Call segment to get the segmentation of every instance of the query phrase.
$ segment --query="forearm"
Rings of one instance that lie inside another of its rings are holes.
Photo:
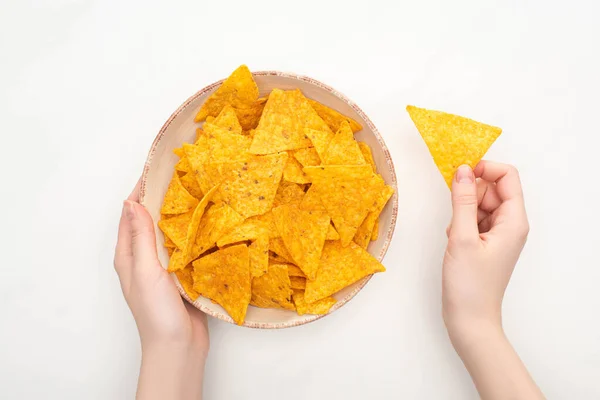
[[[485,323],[478,326],[467,326],[468,332],[462,332],[458,334],[451,333],[451,337],[456,350],[472,378],[475,385],[482,399],[486,400],[505,399],[544,399],[544,396],[531,377],[499,325]]]
[[[186,346],[176,346],[158,345],[143,350],[136,400],[168,399],[197,400],[201,399],[205,360],[204,355]]]

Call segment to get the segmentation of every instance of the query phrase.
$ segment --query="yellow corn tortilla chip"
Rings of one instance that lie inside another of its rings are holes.
[[[269,251],[269,258],[270,262],[283,263],[287,263],[289,262],[282,257],[275,253],[271,251]],[[290,265],[294,265],[292,264],[287,264]]]
[[[186,213],[172,216],[166,216],[169,218],[163,218],[158,222],[158,226],[164,234],[166,238],[170,239],[178,249],[183,249],[185,246],[188,227],[195,210],[191,210]]]
[[[177,155],[177,156],[181,158],[182,157],[183,157],[185,153],[184,154],[183,148],[177,148],[173,150],[173,153]]]
[[[331,130],[312,108],[299,89],[286,91],[274,89],[269,96],[258,125],[249,152],[255,154],[267,154],[296,149],[311,147],[311,142],[304,132],[305,128],[329,131]]]
[[[367,164],[360,165],[331,165],[308,167],[304,167],[303,170],[310,178],[314,183],[316,180],[331,179],[358,180],[368,178],[373,175],[371,166]]]
[[[314,181],[311,189],[315,190],[317,195],[319,196],[338,233],[339,233],[342,244],[346,246],[351,242],[359,227],[369,212],[373,210],[377,197],[385,187],[385,184],[379,176],[372,174],[370,165],[364,165],[369,171],[371,177],[364,179],[360,179],[346,180],[344,174],[335,178],[326,178]]]
[[[306,278],[306,276],[302,270],[297,266],[292,264],[287,264],[288,271],[288,275],[291,277],[297,277]]]
[[[213,189],[209,190],[199,203],[192,216],[187,230],[185,244],[182,250],[183,252],[183,265],[179,264],[179,266],[184,267],[201,253],[196,253],[195,241],[200,227],[200,222],[208,204],[212,199],[218,187],[216,185]],[[169,272],[174,272],[174,270],[169,269]]]
[[[231,162],[244,160],[248,157],[246,153],[251,142],[251,138],[230,131],[225,128],[220,127],[214,124],[205,123],[204,128],[206,141],[205,145],[209,150],[208,162]],[[198,146],[204,146],[200,142],[196,142]],[[186,144],[183,148],[186,149]]]
[[[394,193],[394,189],[391,187],[386,185],[375,199],[375,203],[373,206],[373,210],[368,213],[366,217],[357,230],[353,240],[357,244],[363,248],[366,249],[371,239],[375,224],[378,220],[380,214],[387,202]]]
[[[252,278],[252,294],[250,304],[258,307],[267,308],[278,308],[294,310],[295,308],[292,302],[292,292],[286,264],[274,264],[269,265],[267,273],[259,277]]]
[[[179,172],[186,173],[188,173],[192,171],[191,167],[188,161],[187,157],[182,157],[175,166],[175,170]]]
[[[319,195],[312,185],[309,189],[308,189],[299,205],[300,209],[308,211],[326,211],[324,206]]]
[[[327,240],[339,240],[340,238],[339,234],[331,224],[330,224],[327,232],[326,239]]]
[[[309,166],[317,166],[321,164],[321,160],[315,148],[310,146],[309,148],[299,149],[294,151],[293,154],[294,158],[304,167]]]
[[[201,137],[195,145],[188,144],[184,144],[183,148],[186,154],[186,160],[189,164],[190,173],[197,181],[202,192],[204,193],[211,189],[213,186],[205,172],[204,166],[208,161],[210,154],[209,148],[207,143],[208,139],[206,136]]]
[[[287,153],[280,153],[266,156],[251,156],[247,161],[241,162],[205,164],[205,172],[213,184],[221,183],[218,193],[218,198],[227,203],[245,218],[266,213],[271,209],[287,158]]]
[[[323,164],[330,165],[356,165],[365,164],[366,162],[358,144],[354,138],[352,131],[349,125],[345,120],[341,124],[339,129],[330,142],[323,160]]]
[[[286,248],[294,261],[303,271],[309,279],[314,279],[321,255],[321,253],[330,224],[330,219],[328,215],[322,212],[301,210],[295,205],[286,204],[272,210],[276,227],[282,238]]]
[[[370,164],[374,173],[378,172],[377,171],[375,162],[372,154],[371,149],[365,142],[360,142],[359,140],[358,145],[362,153],[364,158],[368,164]]]
[[[175,244],[168,236],[164,235],[164,247],[169,248],[176,248],[176,246]]]
[[[197,128],[196,131],[196,135],[195,142],[196,142],[204,135],[204,131],[200,128]]]
[[[284,168],[283,174],[283,178],[285,181],[290,182],[301,184],[310,183],[309,177],[304,174],[301,164],[292,156],[288,156],[287,162]]]
[[[273,203],[273,207],[277,207],[284,204],[300,204],[305,194],[303,188],[299,185],[295,183],[288,182],[282,181],[279,186],[277,190],[275,198]],[[284,176],[285,174],[285,168],[284,170]]]
[[[203,296],[209,298],[223,307],[238,325],[243,325],[246,313],[251,297],[250,261],[247,245],[237,245],[222,249],[201,258],[193,262],[194,272],[193,271],[194,284],[193,288]]]
[[[246,220],[218,239],[217,244],[219,247],[223,247],[229,244],[247,241],[250,240],[255,240],[264,235],[268,237],[269,225],[261,220],[257,220],[255,216]]]
[[[257,100],[259,95],[259,91],[251,73],[246,65],[242,65],[236,69],[210,97],[204,102],[195,118],[195,122],[199,122],[205,120],[207,116],[211,116],[216,117],[226,105],[230,105],[235,108],[250,108]]]
[[[291,276],[289,277],[292,289],[300,290],[304,290],[306,287],[306,283],[307,279],[303,277]]]
[[[252,242],[248,248],[249,249],[250,263],[250,272],[252,277],[259,277],[263,275],[268,272],[269,256],[269,240],[267,232],[261,235],[253,242]]]
[[[176,271],[175,274],[181,285],[186,293],[193,302],[198,298],[200,294],[193,288],[193,278],[192,274],[193,272],[193,268],[191,264],[183,269]]]
[[[305,295],[304,291],[294,290],[293,295],[293,301],[296,307],[297,315],[311,314],[318,315],[327,314],[331,308],[337,301],[332,297],[327,297],[312,303],[306,303],[304,294]]]
[[[371,237],[371,241],[375,241],[378,239],[379,235],[379,220],[376,220],[374,225]]]
[[[163,204],[161,210],[161,214],[181,214],[195,208],[199,200],[192,196],[184,187],[181,182],[178,174],[174,173],[163,200]]]
[[[218,126],[227,130],[233,133],[242,134],[242,127],[237,117],[236,112],[232,106],[228,104],[223,108],[214,121],[214,125]]]
[[[307,128],[305,128],[304,133],[309,139],[314,147],[320,160],[323,160],[326,155],[326,152],[329,144],[334,136],[334,133],[330,130],[318,130]]]
[[[184,188],[194,197],[199,200],[203,198],[203,193],[197,181],[193,172],[190,172],[180,177],[180,181]]]
[[[463,117],[438,111],[428,110],[412,106],[407,106],[407,111],[425,142],[436,164],[447,184],[451,188],[454,174],[460,165],[467,164],[473,169],[485,154],[494,141],[499,137],[502,132],[501,128],[488,125]]]
[[[349,117],[345,116],[337,111],[330,108],[314,100],[308,99],[309,102],[318,115],[322,118],[332,131],[337,131],[343,122],[347,122],[354,133],[359,131],[363,128],[358,122],[353,119]]]
[[[215,245],[218,239],[243,222],[244,218],[240,215],[227,204],[226,203],[216,204],[208,208],[204,213],[200,221],[193,245],[188,256],[188,262],[194,259]]]
[[[278,256],[283,262],[295,264],[295,261],[293,261],[292,257],[288,251],[281,237],[278,237],[269,239],[269,250]]]
[[[267,98],[260,98],[248,108],[235,108],[236,115],[243,130],[246,131],[252,130],[257,127],[266,104]]]
[[[337,241],[327,241],[324,246],[318,272],[315,280],[306,280],[305,302],[311,303],[327,297],[371,274],[385,271],[385,268],[372,256],[358,245],[351,243],[347,246],[342,246],[341,242]]]
[[[167,269],[168,272],[175,272],[182,269],[186,266],[184,253],[183,251],[179,249],[175,249],[172,253],[170,257],[169,262]]]

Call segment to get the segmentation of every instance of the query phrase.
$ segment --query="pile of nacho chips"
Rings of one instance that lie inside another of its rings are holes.
[[[301,314],[326,314],[337,301],[331,295],[367,276],[386,269],[366,249],[370,241],[376,240],[378,233],[378,216],[394,192],[377,173],[369,145],[354,140],[354,133],[362,129],[359,123],[303,95],[300,90],[274,90],[265,97],[259,99],[259,90],[248,68],[242,65],[203,103],[196,117],[196,122],[204,122],[196,131],[195,143],[186,143],[174,151],[180,158],[164,198],[159,222],[170,257],[168,270],[175,273],[189,297],[193,300],[202,295],[221,305],[237,324],[243,324],[248,306],[294,310]]]

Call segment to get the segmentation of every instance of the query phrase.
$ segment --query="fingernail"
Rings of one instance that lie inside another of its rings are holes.
[[[458,169],[455,177],[457,182],[459,183],[463,183],[472,184],[474,181],[474,176],[473,171],[470,166],[466,165],[461,165]]]
[[[132,202],[128,201],[125,201],[124,204],[123,210],[127,219],[131,221],[135,216],[135,208]]]

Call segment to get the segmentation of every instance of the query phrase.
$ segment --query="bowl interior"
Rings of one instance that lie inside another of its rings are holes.
[[[197,93],[185,102],[169,119],[162,128],[154,142],[145,166],[140,193],[141,202],[151,214],[155,223],[160,219],[160,208],[178,158],[172,151],[186,142],[193,143],[198,124],[194,122],[194,116],[201,105],[206,99],[221,83],[216,82]],[[316,100],[353,118],[363,125],[363,130],[354,135],[358,140],[366,142],[371,148],[378,171],[388,185],[396,188],[396,178],[391,158],[383,140],[371,122],[355,104],[333,89],[310,78],[277,72],[258,72],[254,74],[261,96],[268,94],[273,88],[288,89],[300,89],[306,97]],[[295,312],[282,310],[257,308],[250,305],[247,312],[245,326],[260,328],[279,328],[295,326],[316,320],[322,316],[308,315],[298,316]],[[380,215],[378,240],[369,243],[368,252],[381,261],[389,245],[395,225],[397,210],[397,194],[395,193]],[[228,321],[233,322],[222,307],[201,296],[193,304],[198,308],[212,316]],[[331,308],[331,312],[340,307],[348,301],[365,285],[369,276],[339,292],[334,296],[339,302]],[[163,266],[168,265],[169,258],[166,250],[162,244],[164,239],[162,232],[155,226],[158,246],[158,256]],[[186,294],[173,274],[173,276],[182,295],[191,302]]]

